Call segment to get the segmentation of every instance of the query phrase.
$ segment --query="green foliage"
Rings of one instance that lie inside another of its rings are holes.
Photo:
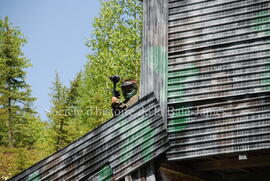
[[[31,96],[31,91],[30,87],[25,80],[27,74],[26,69],[31,66],[30,61],[22,53],[21,48],[26,41],[22,34],[18,29],[11,26],[7,18],[4,20],[0,20],[0,128],[0,180],[4,180],[28,167],[57,150],[67,145],[97,126],[112,117],[111,106],[111,92],[107,90],[112,88],[112,84],[108,78],[111,75],[119,75],[124,79],[132,77],[139,81],[140,72],[142,25],[142,5],[140,1],[134,0],[103,0],[99,17],[95,19],[93,26],[94,30],[91,37],[86,44],[93,52],[87,56],[88,60],[83,71],[76,76],[74,80],[70,82],[70,86],[66,87],[61,82],[58,73],[52,86],[51,97],[52,106],[48,116],[51,122],[42,122],[31,107],[35,99]]]
[[[46,135],[48,135],[49,130],[47,124],[41,121],[32,108],[33,101],[36,99],[31,96],[31,91],[30,87],[26,82],[26,78],[27,70],[31,65],[30,61],[25,58],[21,49],[26,41],[21,32],[10,24],[7,17],[3,20],[0,20],[0,123],[0,180],[4,180],[9,177],[19,172],[33,164],[51,152],[52,151],[44,148],[45,144],[48,147]],[[44,141],[46,138],[46,144]],[[41,147],[41,142],[43,146]]]
[[[1,20],[0,27],[0,75],[1,79],[0,96],[0,120],[2,124],[1,129],[1,138],[0,143],[12,146],[22,144],[27,144],[19,139],[21,132],[19,125],[27,124],[27,119],[25,119],[25,114],[33,116],[34,112],[31,107],[33,102],[36,98],[31,97],[31,90],[29,85],[25,82],[26,76],[26,69],[31,66],[30,62],[23,55],[21,48],[26,41],[23,37],[22,33],[17,29],[12,27],[8,21],[7,17],[3,20]]]
[[[79,138],[77,137],[83,136],[88,130],[87,126],[85,126],[84,121],[80,119],[79,114],[80,116],[80,111],[79,102],[78,100],[80,96],[79,94],[78,87],[80,86],[81,82],[81,73],[79,73],[74,80],[70,82],[70,87],[68,91],[65,104],[66,104],[66,110],[67,120],[68,124],[66,125],[67,133],[67,139],[68,143],[70,143],[77,139]]]
[[[94,128],[110,118],[112,116],[110,104],[111,104],[111,93],[107,89],[112,87],[112,84],[108,78],[111,75],[117,74],[124,78],[128,78],[132,77],[139,81],[141,53],[142,25],[142,5],[140,1],[132,0],[112,0],[108,1],[103,1],[101,11],[99,17],[95,19],[93,26],[94,30],[92,34],[92,38],[85,44],[94,52],[88,56],[89,62],[85,65],[85,69],[82,74],[82,81],[79,87],[79,105],[82,112],[80,115],[80,119],[84,121],[86,126],[90,129]]]
[[[55,149],[56,150],[58,150],[67,144],[67,131],[65,127],[67,123],[67,114],[65,113],[66,109],[66,101],[67,93],[68,89],[61,83],[60,78],[58,73],[56,73],[55,82],[53,82],[52,92],[50,95],[52,99],[51,102],[52,100],[53,107],[51,108],[51,112],[48,113],[48,117],[52,122],[52,128],[53,132],[52,136],[54,141]]]
[[[52,92],[50,95],[52,99],[52,103],[53,105],[50,112],[48,113],[48,117],[51,121],[51,141],[52,139],[55,150],[58,150],[77,139],[78,137],[83,135],[87,131],[81,131],[84,130],[84,125],[79,124],[82,122],[78,118],[77,109],[78,111],[78,102],[77,100],[79,96],[78,91],[78,87],[80,83],[81,76],[80,72],[74,80],[70,82],[70,88],[65,87],[61,82],[58,73],[56,75],[55,82],[53,83]]]
[[[57,74],[53,87],[51,96],[53,105],[48,116],[51,121],[53,146],[55,144],[55,150],[62,148],[84,134],[102,123],[112,117],[111,109],[110,105],[111,93],[108,89],[112,88],[112,84],[108,78],[111,75],[118,74],[124,78],[128,78],[132,77],[139,80],[140,72],[141,47],[142,17],[142,7],[141,2],[130,0],[112,0],[108,1],[103,1],[101,11],[99,17],[95,19],[93,26],[94,28],[91,39],[85,44],[94,52],[87,56],[89,60],[85,66],[85,70],[78,74],[74,80],[70,84],[69,88],[65,87],[60,81]]]
[[[0,146],[0,180],[5,180],[10,177],[14,175],[31,166],[45,156],[41,155],[39,150],[35,149],[29,149],[21,147],[20,148]]]

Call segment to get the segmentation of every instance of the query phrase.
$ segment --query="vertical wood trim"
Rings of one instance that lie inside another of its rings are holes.
[[[143,56],[141,67],[141,88],[140,92],[142,97],[154,91],[157,98],[160,103],[163,117],[166,125],[167,125],[167,80],[168,52],[168,0],[146,0],[142,3],[144,3],[143,38]]]
[[[143,49],[141,69],[141,79],[140,94],[142,97],[154,91],[156,97],[160,104],[163,118],[166,129],[167,127],[167,90],[168,58],[168,0],[144,0],[143,3],[144,10],[143,11]],[[152,181],[156,181],[155,174],[154,162],[150,162],[146,167],[145,178],[140,180]],[[138,172],[142,172],[142,168]]]

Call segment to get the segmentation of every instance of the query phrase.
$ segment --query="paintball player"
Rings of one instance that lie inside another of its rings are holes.
[[[112,98],[112,102],[111,106],[113,111],[113,115],[115,116],[121,113],[126,109],[129,107],[130,107],[137,102],[139,98],[137,94],[138,91],[136,90],[138,89],[136,81],[132,79],[127,79],[123,81],[121,85],[121,90],[123,95],[125,99],[123,102],[119,102],[119,100],[117,97],[113,96]]]

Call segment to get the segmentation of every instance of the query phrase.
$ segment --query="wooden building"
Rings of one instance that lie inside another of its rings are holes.
[[[142,99],[135,105],[119,116],[113,118],[68,146],[12,178],[9,180],[42,181],[64,181],[79,180],[102,181],[107,180],[164,181],[270,181],[270,50],[270,0],[144,0],[143,56],[141,78],[141,93]]]

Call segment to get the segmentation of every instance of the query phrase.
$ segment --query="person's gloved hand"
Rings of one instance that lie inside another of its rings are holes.
[[[112,97],[112,101],[113,105],[114,103],[118,103],[118,98],[116,97]]]

